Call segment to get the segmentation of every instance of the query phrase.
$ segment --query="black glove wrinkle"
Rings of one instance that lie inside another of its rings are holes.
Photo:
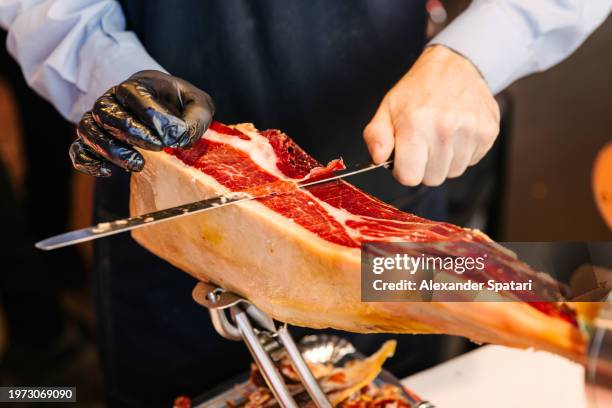
[[[96,177],[107,177],[111,176],[112,172],[107,162],[100,159],[96,156],[94,152],[87,148],[82,140],[78,139],[72,143],[69,149],[69,155],[75,169],[85,174]]]
[[[156,131],[157,135],[159,136],[166,147],[177,147],[179,140],[187,130],[187,126],[182,119],[179,118],[175,115],[180,111],[177,106],[179,102],[177,93],[171,94],[167,92],[167,82],[166,78],[161,78],[158,83],[152,81],[149,77],[147,81],[141,80],[136,74],[129,80],[124,82],[117,87],[116,98],[121,104],[131,110],[138,119]],[[151,88],[153,84],[157,87],[154,92]]]
[[[83,117],[78,126],[77,133],[79,137],[89,149],[90,149],[99,157],[101,157],[122,168],[129,171],[141,171],[144,166],[144,159],[141,154],[127,144],[113,137],[101,129],[94,120],[92,114],[88,112]]]
[[[160,138],[156,135],[154,130],[149,128],[134,117],[121,106],[112,95],[104,95],[95,102],[94,107],[91,112],[96,124],[114,137],[128,144],[142,148],[147,150],[158,151],[162,150],[164,146]]]
[[[77,133],[79,138],[70,149],[70,156],[76,169],[90,175],[101,177],[109,176],[111,172],[108,162],[112,163],[128,171],[141,171],[145,164],[144,158],[134,147],[158,152],[165,147],[178,147],[185,148],[193,145],[204,133],[212,121],[215,109],[212,99],[208,94],[186,81],[162,72],[149,70],[138,72],[125,81],[110,89],[96,101],[92,110],[85,113],[78,126]]]

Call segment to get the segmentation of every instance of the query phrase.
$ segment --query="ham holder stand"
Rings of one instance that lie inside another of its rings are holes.
[[[244,341],[268,386],[282,408],[298,408],[298,404],[288,389],[275,365],[283,355],[287,356],[316,408],[331,408],[332,406],[303,358],[286,325],[277,326],[271,318],[253,304],[242,297],[210,283],[199,282],[193,290],[193,297],[196,302],[208,308],[214,328],[224,338],[236,341]],[[595,320],[590,343],[588,359],[585,369],[586,398],[598,408],[601,401],[610,401],[612,386],[612,294]],[[409,402],[413,408],[434,408],[433,404],[411,394]]]
[[[196,302],[208,308],[214,328],[224,338],[236,341],[244,341],[268,386],[281,406],[285,408],[298,408],[298,404],[289,391],[280,374],[276,368],[275,363],[280,357],[283,349],[300,379],[306,391],[317,408],[332,408],[331,404],[303,358],[286,325],[278,327],[272,319],[249,301],[235,294],[209,283],[199,282],[194,289],[193,297]],[[410,406],[416,408],[435,408],[432,404],[425,401],[415,399],[410,401]]]

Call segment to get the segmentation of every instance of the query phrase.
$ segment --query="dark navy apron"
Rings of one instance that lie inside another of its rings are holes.
[[[362,138],[362,130],[374,113],[382,97],[409,68],[423,47],[426,21],[424,0],[257,0],[179,0],[123,0],[122,4],[130,30],[134,30],[150,54],[172,74],[186,79],[211,94],[216,103],[218,120],[228,123],[253,122],[260,128],[281,128],[317,159],[323,162],[342,155],[347,162],[369,160]],[[175,395],[196,395],[247,369],[250,360],[244,344],[224,340],[214,332],[206,310],[190,299],[195,280],[146,251],[126,234],[96,241],[97,299],[100,347],[108,388],[109,405],[169,405]],[[116,171],[112,178],[98,180],[96,187],[96,216],[98,220],[107,220],[128,215],[128,175]],[[434,362],[440,339],[435,337],[402,336],[393,370],[402,376]],[[401,203],[411,191],[397,184],[388,172],[381,171],[353,182],[387,202]],[[438,218],[444,217],[441,192],[435,190],[420,205],[422,215]],[[361,351],[370,353],[383,342],[382,336],[353,336]]]

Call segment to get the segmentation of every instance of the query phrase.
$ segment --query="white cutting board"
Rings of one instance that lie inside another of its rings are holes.
[[[587,408],[588,404],[584,393],[584,371],[583,367],[564,358],[546,352],[514,349],[498,346],[488,345],[406,378],[401,382],[423,398],[435,404],[437,408],[539,408]]]

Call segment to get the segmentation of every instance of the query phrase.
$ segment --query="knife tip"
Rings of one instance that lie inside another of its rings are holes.
[[[49,249],[45,243],[43,242],[45,241],[40,241],[34,244],[35,248],[36,248],[40,250],[47,250]]]

